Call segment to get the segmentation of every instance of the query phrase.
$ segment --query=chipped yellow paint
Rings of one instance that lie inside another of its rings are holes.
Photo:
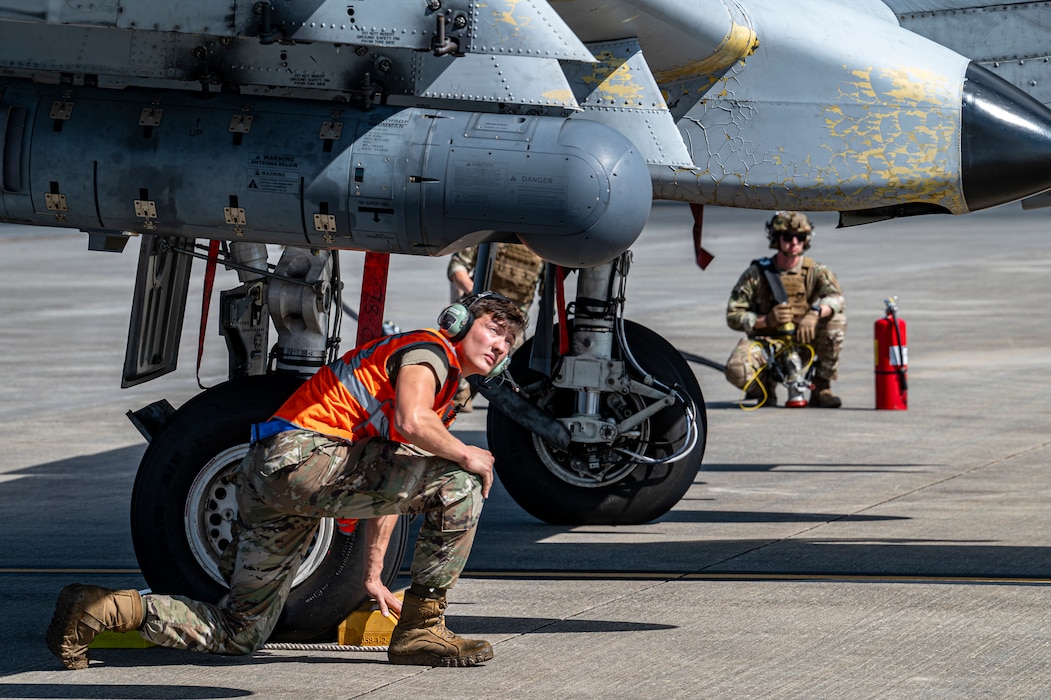
[[[967,212],[960,179],[960,106],[963,86],[953,77],[905,66],[875,69],[843,66],[836,94],[828,96],[818,105],[821,120],[805,128],[794,143],[777,145],[745,138],[751,113],[758,113],[763,104],[734,99],[735,70],[720,76],[703,100],[719,106],[705,116],[679,122],[697,167],[663,169],[653,182],[657,198],[766,209],[782,208],[827,211],[870,208],[905,202],[930,202],[957,214]]]
[[[632,104],[641,102],[648,93],[645,86],[637,81],[626,59],[615,55],[609,51],[603,51],[595,54],[597,63],[591,65],[592,73],[582,76],[583,82],[594,89],[592,98],[604,102],[622,104]]]
[[[555,89],[541,93],[544,98],[554,103],[569,104],[576,104],[574,95],[570,89]]]
[[[955,212],[964,211],[966,207],[958,179],[958,161],[951,155],[958,150],[958,120],[959,88],[946,76],[908,67],[881,68],[874,78],[872,68],[846,71],[850,77],[841,87],[839,104],[830,106],[823,111],[828,139],[824,147],[830,154],[828,180],[837,182],[840,189],[849,189],[864,182],[876,188],[875,197],[895,201],[907,190],[910,200],[935,203]],[[849,115],[841,105],[850,105]]]
[[[494,6],[481,2],[475,5],[477,10],[481,11],[487,8],[491,8],[491,16],[494,22],[499,23],[506,24],[513,28],[516,32],[531,23],[532,15],[527,13],[519,16],[517,11],[520,4],[521,0],[501,0]]]
[[[752,28],[732,22],[729,32],[715,51],[703,59],[686,64],[665,69],[654,73],[658,83],[673,82],[720,74],[734,64],[755,52],[759,45],[758,37]]]

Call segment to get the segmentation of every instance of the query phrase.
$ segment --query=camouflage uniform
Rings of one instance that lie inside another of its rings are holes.
[[[842,291],[834,273],[827,267],[806,256],[796,268],[781,272],[781,278],[787,292],[796,325],[812,304],[821,304],[832,308],[833,315],[819,321],[813,345],[818,358],[814,373],[814,379],[829,381],[836,380],[841,349],[845,336],[847,321]],[[729,298],[726,315],[728,327],[748,334],[736,346],[727,361],[725,373],[729,382],[743,390],[749,381],[766,363],[762,352],[753,341],[756,336],[754,328],[757,319],[769,313],[776,303],[764,274],[757,264],[752,263],[739,278]]]
[[[444,590],[457,582],[471,548],[482,505],[480,479],[451,461],[428,454],[413,446],[380,438],[352,443],[315,432],[297,429],[281,432],[253,444],[242,464],[237,493],[239,520],[233,543],[226,550],[222,564],[229,577],[230,591],[217,606],[182,597],[151,594],[142,597],[146,616],[139,633],[147,640],[168,647],[223,654],[246,654],[260,647],[273,629],[319,521],[322,517],[368,518],[391,514],[424,514],[424,521],[417,540],[412,567],[413,582]]]

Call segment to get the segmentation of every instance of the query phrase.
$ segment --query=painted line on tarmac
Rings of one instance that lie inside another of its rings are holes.
[[[667,581],[757,581],[887,583],[996,584],[1051,585],[1050,577],[932,575],[887,575],[873,574],[765,573],[745,572],[735,573],[634,572],[628,571],[558,571],[522,570],[477,571],[467,570],[462,573],[461,578],[564,580],[628,580]],[[132,568],[123,569],[83,568],[0,568],[0,574],[27,574],[40,575],[63,574],[126,575],[141,574],[141,570]],[[399,576],[410,577],[410,571],[400,571]]]
[[[654,580],[677,581],[758,581],[837,582],[877,583],[1000,584],[1051,585],[1051,578],[1045,577],[933,575],[830,574],[812,573],[760,573],[752,572],[730,573],[708,573],[593,571],[473,571],[467,570],[460,576],[471,578],[496,578],[586,580]]]

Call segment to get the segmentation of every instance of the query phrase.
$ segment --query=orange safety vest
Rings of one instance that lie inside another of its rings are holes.
[[[379,338],[348,352],[341,358],[323,367],[294,393],[274,414],[274,418],[286,421],[297,427],[354,441],[365,437],[376,436],[407,443],[393,426],[395,389],[390,377],[388,364],[394,354],[414,346],[437,345],[444,349],[449,365],[448,378],[435,396],[433,408],[444,424],[449,425],[454,417],[450,408],[458,386],[461,372],[460,363],[453,347],[436,329],[425,329]]]

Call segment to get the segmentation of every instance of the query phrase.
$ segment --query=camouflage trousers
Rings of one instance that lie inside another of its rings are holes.
[[[819,322],[812,345],[817,356],[813,379],[831,381],[837,379],[839,360],[846,332],[847,322],[845,314],[833,314],[832,316]],[[761,348],[754,338],[742,338],[737,345],[726,362],[725,375],[728,381],[739,389],[744,389],[766,364],[766,358]]]
[[[412,568],[413,581],[429,587],[451,588],[465,566],[483,504],[480,479],[451,461],[422,453],[412,446],[377,438],[358,444],[303,430],[284,431],[252,445],[242,464],[237,493],[238,517],[234,540],[223,555],[222,568],[229,578],[230,592],[216,605],[177,596],[147,594],[143,599],[146,617],[139,633],[146,639],[161,646],[222,654],[246,654],[262,646],[275,625],[321,517],[366,518],[394,514],[424,514],[424,519],[416,543]]]

